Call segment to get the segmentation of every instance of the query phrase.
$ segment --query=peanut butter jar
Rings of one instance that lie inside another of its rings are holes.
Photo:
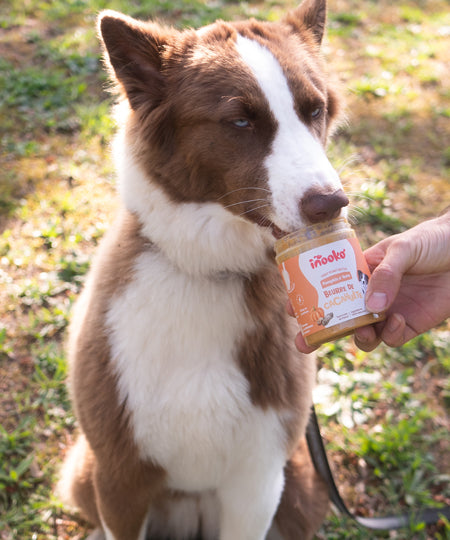
[[[275,243],[276,260],[304,339],[307,345],[314,347],[353,333],[356,328],[384,320],[385,315],[368,312],[365,307],[365,295],[370,274],[369,269],[355,233],[344,217],[330,221],[312,225],[283,237]]]

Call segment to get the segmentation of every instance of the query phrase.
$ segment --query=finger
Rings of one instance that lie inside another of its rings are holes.
[[[287,312],[290,316],[295,317],[295,315],[291,302],[288,300],[286,304],[286,308]]]
[[[381,339],[377,334],[373,326],[364,326],[366,327],[357,328],[354,333],[354,341],[357,347],[366,352],[370,352],[378,346],[381,341]]]
[[[371,272],[381,263],[386,254],[387,249],[392,242],[395,236],[393,236],[381,241],[377,244],[371,247],[364,251],[364,255],[367,263]]]
[[[375,269],[369,281],[366,297],[366,306],[369,311],[376,313],[382,312],[390,307],[398,293],[403,275],[411,266],[414,262],[414,257],[413,248],[406,242],[399,240],[390,244],[382,261]]]
[[[394,314],[390,315],[382,331],[381,336],[382,341],[391,347],[400,347],[415,335],[407,336],[407,331],[405,319],[402,315],[397,313],[392,313]]]
[[[301,333],[298,333],[295,340],[295,344],[299,352],[306,354],[309,354],[313,352],[318,348],[316,347],[311,347],[307,345]]]

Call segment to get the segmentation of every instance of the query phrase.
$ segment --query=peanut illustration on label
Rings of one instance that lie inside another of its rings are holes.
[[[327,315],[317,322],[318,325],[323,325],[324,327],[330,322],[333,317],[334,316],[332,312],[331,312],[327,314]]]
[[[330,322],[333,317],[334,316],[332,312],[325,315],[324,309],[320,307],[313,307],[311,311],[310,312],[310,318],[312,322],[317,324],[319,326],[325,326]]]

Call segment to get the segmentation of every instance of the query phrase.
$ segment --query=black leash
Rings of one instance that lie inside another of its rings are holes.
[[[328,485],[330,499],[340,512],[346,515],[364,527],[375,530],[387,530],[398,529],[409,525],[413,523],[424,523],[428,525],[437,523],[442,516],[450,520],[450,506],[439,508],[426,508],[413,513],[407,513],[397,516],[390,516],[367,518],[357,516],[350,512],[340,495],[332,474],[321,435],[316,414],[313,406],[310,419],[307,429],[306,437],[309,450],[314,466],[316,470]]]

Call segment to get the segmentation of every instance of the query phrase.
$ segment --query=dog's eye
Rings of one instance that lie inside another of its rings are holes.
[[[250,121],[244,118],[239,118],[232,121],[233,125],[239,128],[246,128],[250,127]]]
[[[322,109],[323,108],[319,107],[315,109],[311,112],[311,117],[312,119],[316,119],[321,116],[322,110]]]

